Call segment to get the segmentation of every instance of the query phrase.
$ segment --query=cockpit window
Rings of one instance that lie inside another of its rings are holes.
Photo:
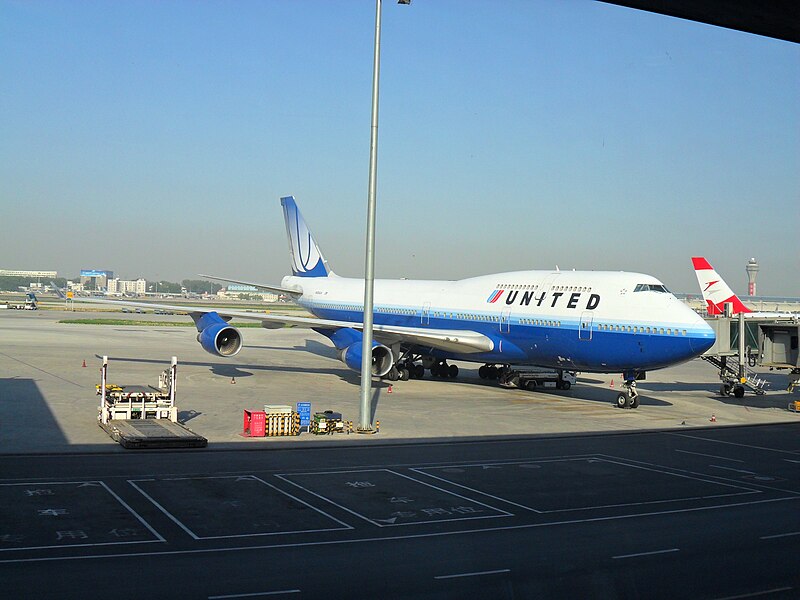
[[[637,284],[633,292],[651,291],[661,293],[669,293],[666,287],[660,284]]]

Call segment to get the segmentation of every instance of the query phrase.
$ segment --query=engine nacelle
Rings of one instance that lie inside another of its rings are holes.
[[[392,353],[388,347],[373,341],[371,367],[372,376],[382,377],[390,371],[394,361]],[[360,341],[352,344],[340,352],[340,359],[351,369],[361,373],[362,361],[362,342]]]
[[[235,356],[242,348],[242,337],[238,330],[230,325],[215,312],[203,314],[195,320],[198,331],[197,339],[205,351],[214,355],[226,357]]]
[[[349,328],[341,328],[335,330],[317,329],[318,332],[330,338],[339,352],[339,359],[353,370],[361,373],[363,335],[360,330]],[[394,363],[394,358],[392,352],[388,347],[373,341],[371,367],[372,375],[382,377],[390,371]]]

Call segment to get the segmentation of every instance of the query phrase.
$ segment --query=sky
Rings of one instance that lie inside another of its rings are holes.
[[[383,7],[377,193],[376,277],[450,279],[525,269],[627,270],[652,274],[676,292],[698,293],[690,256],[705,255],[736,292],[746,292],[745,264],[751,256],[759,261],[758,294],[800,297],[800,45],[592,1],[416,0],[408,7],[386,0]],[[181,280],[205,273],[273,284],[289,273],[288,249],[279,197],[293,194],[331,267],[342,276],[363,277],[364,265],[375,3],[370,0],[148,1],[0,1],[0,268],[50,270],[72,278],[83,268],[108,269],[123,278]]]

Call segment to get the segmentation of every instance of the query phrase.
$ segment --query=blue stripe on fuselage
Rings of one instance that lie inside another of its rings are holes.
[[[694,357],[712,345],[714,340],[714,333],[671,323],[650,323],[650,327],[678,328],[679,334],[655,334],[600,330],[595,323],[591,326],[591,340],[580,340],[578,330],[581,323],[574,318],[556,316],[540,317],[521,317],[526,321],[543,321],[554,325],[521,323],[519,317],[512,317],[509,332],[500,332],[500,323],[494,320],[498,315],[493,313],[474,313],[479,319],[434,316],[443,313],[459,315],[463,313],[433,309],[425,316],[426,322],[422,324],[422,312],[409,307],[394,307],[378,305],[374,313],[374,324],[381,325],[421,328],[476,331],[485,335],[494,341],[495,349],[489,353],[456,354],[433,350],[435,356],[474,362],[528,364],[585,371],[612,372],[630,369],[649,370],[665,367]],[[357,305],[327,303],[323,306],[314,303],[300,302],[304,307],[320,318],[358,323],[362,323],[362,308]],[[614,325],[618,323],[604,319],[605,324]]]

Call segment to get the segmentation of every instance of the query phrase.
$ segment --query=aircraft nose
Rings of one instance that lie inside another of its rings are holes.
[[[703,353],[713,346],[716,340],[716,335],[714,331],[701,317],[697,316],[698,323],[695,326],[695,333],[692,334],[690,341],[690,348],[698,355]]]

